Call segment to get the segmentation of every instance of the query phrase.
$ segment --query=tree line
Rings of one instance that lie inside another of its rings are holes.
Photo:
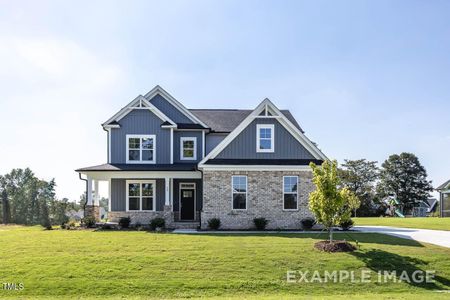
[[[421,202],[430,197],[430,193],[433,189],[431,182],[427,178],[427,173],[417,157],[411,153],[401,153],[392,155],[382,163],[381,168],[378,167],[376,161],[369,161],[365,159],[353,160],[345,160],[340,169],[339,174],[342,184],[348,188],[360,199],[361,203],[360,207],[355,211],[355,216],[376,216],[383,215],[386,208],[382,200],[388,196],[393,196],[399,201],[404,212],[408,213]]]

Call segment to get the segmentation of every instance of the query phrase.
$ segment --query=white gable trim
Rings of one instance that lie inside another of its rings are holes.
[[[300,144],[304,146],[316,159],[327,160],[327,157],[296,127],[288,120],[270,100],[266,98],[247,117],[224,139],[199,163],[199,167],[204,167],[205,162],[216,157],[221,152],[255,119],[259,117],[259,114],[263,111],[270,111],[273,115],[280,123],[283,126],[298,140]]]
[[[151,111],[153,113],[163,121],[170,122],[172,124],[176,124],[168,117],[141,95],[140,95],[124,107],[117,113],[101,125],[106,128],[110,127],[113,128],[117,128],[121,126],[115,127],[111,127],[115,125],[107,125],[113,121],[119,121],[129,113],[134,110],[142,109]]]
[[[195,123],[199,124],[206,128],[208,128],[208,126],[199,119],[184,106],[166,91],[161,87],[157,84],[152,90],[147,93],[144,97],[149,101],[154,97],[159,94],[188,118]]]

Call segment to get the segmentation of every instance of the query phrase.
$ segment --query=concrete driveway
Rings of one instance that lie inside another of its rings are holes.
[[[396,227],[378,226],[356,226],[352,229],[364,232],[373,232],[386,234],[402,238],[416,240],[416,241],[428,243],[450,248],[450,231],[433,230],[425,229],[401,228]]]

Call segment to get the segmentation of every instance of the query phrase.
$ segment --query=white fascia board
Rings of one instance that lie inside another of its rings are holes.
[[[275,116],[273,117],[280,117],[276,119],[288,130],[288,131],[317,159],[327,160],[327,157],[296,127],[292,124],[270,100],[266,98],[254,109],[252,113],[243,120],[240,124],[207,155],[204,159],[200,161],[199,166],[203,167],[205,162],[210,159],[214,158],[242,132],[254,119],[258,118],[259,114],[264,110],[269,109]]]
[[[311,171],[310,167],[306,165],[305,166],[291,165],[209,165],[204,165],[198,167],[201,169],[204,171]]]
[[[104,181],[108,181],[111,179],[148,179],[169,178],[192,179],[201,179],[201,172],[197,171],[82,171],[80,173],[89,177],[95,180]]]
[[[205,127],[205,129],[209,127],[199,119],[184,106],[166,91],[161,87],[158,85],[151,90],[146,94],[143,96],[149,101],[158,94],[162,96],[164,98],[187,117],[192,121],[201,125]]]

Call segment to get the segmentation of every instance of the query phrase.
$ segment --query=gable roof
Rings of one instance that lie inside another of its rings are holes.
[[[436,188],[436,190],[445,190],[450,184],[450,180],[447,180],[447,181]]]
[[[315,159],[322,160],[326,160],[327,158],[316,145],[307,138],[300,129],[295,126],[269,99],[266,98],[228,135],[207,155],[199,162],[199,167],[203,167],[208,160],[213,159],[219,154],[256,118],[274,118],[302,145],[313,155]],[[260,115],[263,111],[266,115]]]
[[[188,109],[206,124],[210,128],[212,132],[228,133],[234,130],[253,110],[247,109]],[[280,110],[293,125],[303,133],[304,132],[293,116],[289,110]]]

